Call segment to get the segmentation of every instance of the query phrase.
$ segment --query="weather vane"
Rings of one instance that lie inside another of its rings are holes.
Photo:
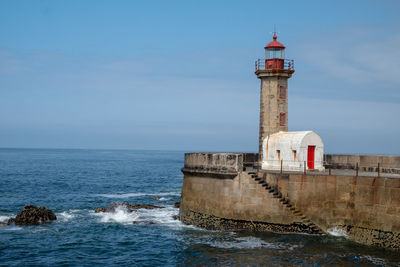
[[[276,24],[274,24],[274,31],[269,33],[273,34],[275,37],[277,33],[281,33],[279,32],[277,32],[276,29]]]

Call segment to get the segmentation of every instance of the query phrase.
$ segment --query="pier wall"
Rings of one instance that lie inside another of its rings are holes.
[[[301,221],[288,211],[280,207],[279,199],[273,198],[271,194],[266,194],[264,188],[259,185],[255,180],[250,177],[248,173],[242,171],[243,165],[243,159],[247,158],[244,154],[214,153],[193,153],[185,155],[185,165],[182,170],[184,174],[184,179],[182,189],[180,213],[180,219],[187,224],[192,224],[210,229],[221,229],[226,230],[247,229],[268,230],[280,232],[296,232],[302,230],[306,232],[312,231],[301,224]],[[254,160],[258,159],[255,155]]]
[[[400,178],[394,178],[361,177],[349,176],[319,175],[310,174],[306,175],[296,174],[284,175],[264,173],[264,176],[269,184],[274,186],[300,210],[317,225],[321,227],[326,231],[335,229],[336,230],[340,229],[344,231],[350,239],[354,240],[361,243],[376,245],[389,248],[400,249]]]
[[[324,173],[295,174],[291,173],[275,173],[262,171],[257,174],[300,211],[316,225],[325,232],[335,229],[344,231],[349,238],[361,243],[396,249],[400,249],[400,179],[392,178],[331,175]],[[297,232],[314,233],[311,229],[282,203],[282,199],[277,198],[251,177],[243,168],[252,156],[240,153],[192,153],[185,155],[185,165],[182,169],[184,175],[180,213],[180,218],[184,223],[191,224],[210,229],[235,230],[235,229],[264,230],[283,232]]]
[[[360,171],[372,171],[376,172],[378,169],[378,163],[381,172],[388,173],[395,173],[400,174],[400,156],[394,156],[372,155],[357,155],[335,154],[324,154],[324,160],[327,167],[331,167],[333,169],[356,169],[356,165],[358,164]]]

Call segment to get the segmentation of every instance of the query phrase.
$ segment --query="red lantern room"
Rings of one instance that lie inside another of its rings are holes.
[[[292,74],[294,71],[294,60],[285,59],[285,46],[281,43],[277,41],[277,36],[274,32],[273,41],[269,43],[264,47],[265,51],[265,60],[258,59],[255,63],[255,68],[256,74],[261,71],[262,72],[271,72],[271,71],[275,73],[280,72],[284,72]]]
[[[274,34],[273,39],[274,40],[265,46],[265,69],[284,69],[284,68],[285,46],[281,43],[276,40],[277,38],[276,34]]]

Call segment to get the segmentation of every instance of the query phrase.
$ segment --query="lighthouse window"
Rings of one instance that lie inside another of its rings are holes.
[[[286,98],[286,88],[282,86],[280,86],[279,89],[279,94],[280,98]]]
[[[285,126],[286,122],[286,114],[284,113],[280,113],[280,120],[279,118],[280,122],[280,126]]]
[[[284,50],[282,49],[267,49],[266,52],[266,58],[269,59],[279,58],[280,59],[284,59]]]

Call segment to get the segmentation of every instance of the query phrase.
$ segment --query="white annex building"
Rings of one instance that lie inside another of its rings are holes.
[[[281,131],[280,132],[267,136],[263,141],[263,150],[262,169],[275,170],[280,170],[282,163],[282,169],[288,171],[303,171],[305,165],[307,170],[324,170],[323,162],[324,148],[321,137],[312,131],[287,132]]]

